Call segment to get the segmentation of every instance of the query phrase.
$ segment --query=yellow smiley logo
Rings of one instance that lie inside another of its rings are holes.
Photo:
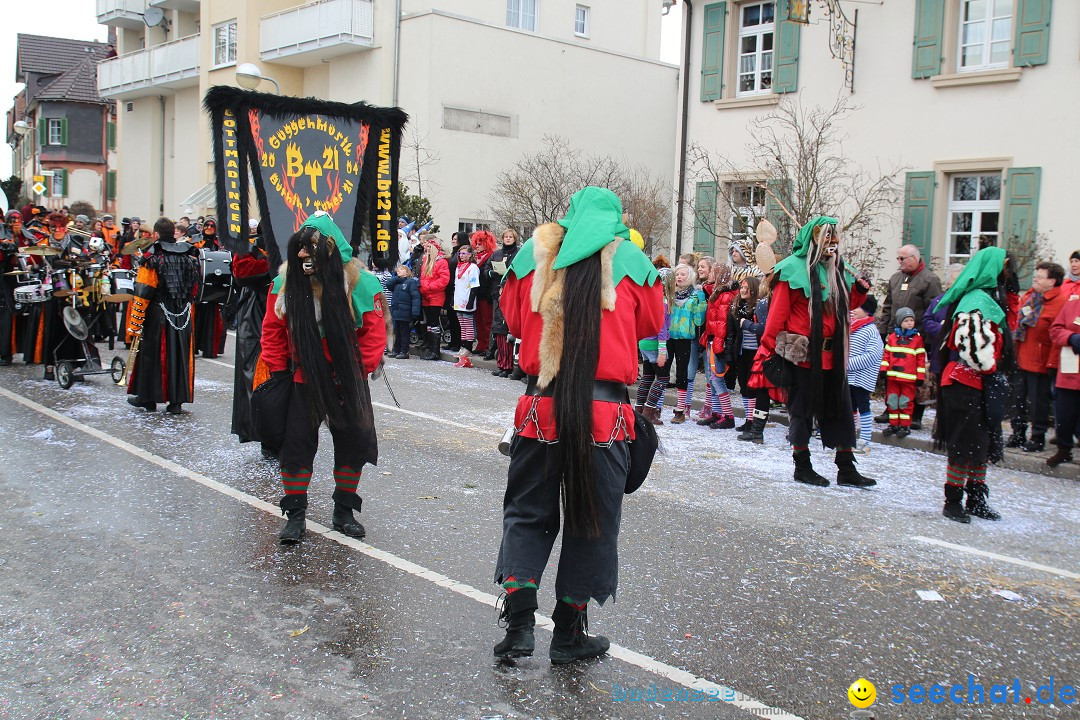
[[[848,693],[849,701],[857,708],[864,709],[869,707],[875,702],[876,696],[876,689],[874,685],[865,679],[861,678],[849,686]]]

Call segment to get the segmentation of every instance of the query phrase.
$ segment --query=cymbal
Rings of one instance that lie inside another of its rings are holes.
[[[61,298],[71,296],[75,291],[69,289],[67,290],[58,290],[53,292],[53,297]]]
[[[138,251],[143,250],[151,246],[154,242],[153,238],[140,238],[129,242],[123,247],[120,253],[122,255],[131,255]]]
[[[24,274],[30,274],[29,271],[23,270],[12,270],[14,271],[5,272],[4,275],[8,276],[12,276]]]
[[[116,293],[114,294],[104,295],[103,299],[108,302],[117,303],[129,302],[135,297],[130,293]]]
[[[48,246],[37,245],[23,248],[19,251],[25,254],[40,256],[53,256],[61,254],[61,250]]]

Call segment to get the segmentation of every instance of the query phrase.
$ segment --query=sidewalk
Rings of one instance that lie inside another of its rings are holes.
[[[1080,451],[1074,453],[1076,457],[1073,462],[1063,464],[1052,470],[1045,462],[1054,452],[1056,447],[1048,442],[1053,432],[1048,435],[1047,449],[1037,453],[1029,453],[1014,449],[1006,449],[1004,458],[998,467],[1048,476],[1080,480]],[[924,427],[903,439],[884,436],[881,431],[882,426],[877,424],[871,438],[874,443],[924,451],[945,456],[944,451],[934,450],[931,434],[934,417],[933,409],[929,408],[924,419]],[[700,375],[695,383],[692,405],[695,410],[701,408],[705,392],[703,380]],[[473,354],[470,359],[476,368],[490,373],[496,369],[496,362],[484,360]],[[769,421],[784,425],[788,424],[787,412],[774,406],[770,415]],[[733,413],[741,419],[744,414],[741,405],[741,397],[733,393]],[[665,406],[675,406],[677,398],[673,389],[669,391],[665,396]],[[871,405],[875,416],[885,411],[884,404],[878,400]],[[455,362],[456,356],[443,350],[443,360]],[[631,397],[635,394],[636,384],[630,387]],[[1006,439],[1010,431],[1006,427],[1005,432]]]

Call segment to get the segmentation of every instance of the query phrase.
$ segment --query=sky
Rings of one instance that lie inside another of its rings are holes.
[[[24,87],[15,81],[16,39],[18,32],[86,40],[106,41],[107,27],[97,24],[95,0],[38,0],[28,3],[21,0],[2,0],[4,8],[0,25],[0,102],[4,113],[12,106],[14,96]],[[681,32],[681,6],[675,5],[662,22],[661,59],[677,65],[680,58],[679,48]],[[11,176],[11,152],[0,145],[0,179]]]

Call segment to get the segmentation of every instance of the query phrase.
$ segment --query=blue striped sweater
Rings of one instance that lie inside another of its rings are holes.
[[[884,351],[884,344],[875,324],[870,322],[851,333],[848,366],[848,383],[872,392],[875,388],[882,358]]]

